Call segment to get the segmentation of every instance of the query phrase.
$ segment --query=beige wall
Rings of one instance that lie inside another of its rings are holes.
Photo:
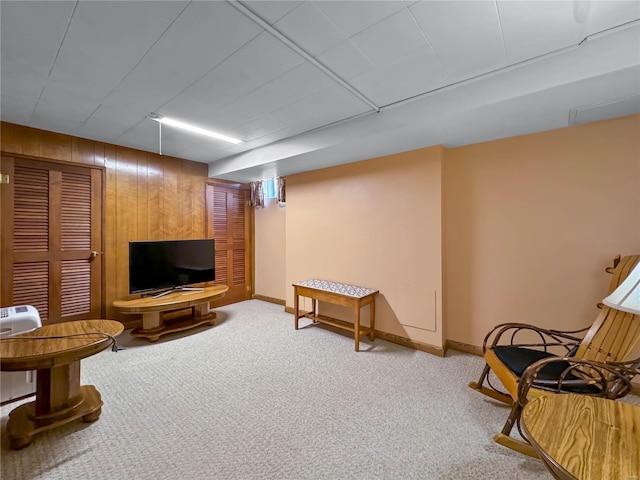
[[[498,323],[518,321],[563,329],[586,326],[594,320],[597,312],[595,304],[604,297],[610,278],[603,270],[616,254],[640,254],[640,115],[451,149],[446,152],[444,184],[445,272],[445,307],[447,314],[447,338],[479,346],[487,330]]]
[[[316,278],[379,289],[376,301],[376,329],[440,348],[443,342],[441,296],[442,292],[441,245],[441,183],[442,147],[434,147],[291,176],[287,178],[286,255],[286,306],[293,306],[293,282]],[[323,305],[322,314],[352,320],[352,314],[339,307]],[[362,313],[368,319],[368,306]]]
[[[278,202],[274,199],[265,199],[265,208],[255,210],[254,218],[255,226],[255,294],[283,301],[286,297],[285,262],[285,224],[287,208],[278,206]]]
[[[286,300],[289,307],[293,304],[291,283],[305,278],[320,277],[380,288],[378,326],[381,330],[441,347],[443,338],[478,346],[489,328],[501,322],[521,321],[567,329],[586,325],[596,318],[595,303],[603,297],[610,278],[603,270],[616,254],[640,254],[640,114],[623,118],[452,149],[425,149],[288,177],[288,201],[285,220],[266,209],[256,214],[256,235],[274,235],[269,249],[256,250],[256,293]],[[442,309],[429,296],[431,291],[444,292],[445,336],[439,324]],[[286,277],[283,284],[280,274],[285,253],[285,241],[274,241],[280,233],[286,239]],[[444,234],[442,262],[438,256],[441,224]],[[437,285],[443,263],[443,289]],[[435,317],[437,332],[430,332]],[[440,202],[440,181],[442,185],[442,206]]]

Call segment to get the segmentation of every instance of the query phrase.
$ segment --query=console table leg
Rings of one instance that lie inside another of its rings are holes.
[[[294,288],[294,324],[295,330],[298,330],[299,326],[299,296],[296,290]]]
[[[370,304],[370,328],[369,337],[372,342],[374,340],[375,332],[375,299],[373,299],[373,300]]]
[[[361,308],[360,307],[359,302],[356,302],[355,309],[354,335],[355,339],[355,351],[359,353],[360,331],[360,312]]]

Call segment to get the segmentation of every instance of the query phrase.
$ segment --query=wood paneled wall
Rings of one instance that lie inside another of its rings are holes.
[[[189,239],[205,238],[205,187],[208,169],[206,164],[175,158],[56,133],[0,122],[0,150],[7,153],[24,155],[41,159],[76,163],[99,167],[104,170],[105,191],[104,214],[104,282],[105,288],[103,303],[106,317],[128,321],[132,319],[121,315],[112,307],[113,300],[128,295],[128,242],[136,240]]]

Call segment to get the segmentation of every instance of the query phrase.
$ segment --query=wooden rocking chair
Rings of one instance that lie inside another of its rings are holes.
[[[471,382],[469,386],[493,398],[512,405],[512,410],[501,432],[493,437],[497,443],[533,457],[539,457],[534,449],[527,443],[509,436],[527,399],[552,393],[575,393],[601,396],[611,399],[621,398],[631,390],[630,380],[640,372],[640,359],[626,360],[640,338],[640,315],[623,312],[598,303],[601,311],[594,323],[589,327],[574,331],[563,331],[541,328],[523,323],[507,323],[498,325],[488,333],[483,342],[484,356],[486,363],[478,382]],[[614,275],[609,288],[611,294],[640,261],[640,255],[614,258],[614,267],[605,269]],[[532,333],[541,341],[533,343],[516,343],[516,336],[525,332]],[[502,392],[491,385],[488,376],[491,370],[509,393]],[[527,371],[527,386],[520,386],[520,379]]]

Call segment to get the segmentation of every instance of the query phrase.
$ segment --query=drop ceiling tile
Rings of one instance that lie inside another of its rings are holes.
[[[288,106],[283,109],[284,113],[291,121],[291,123],[300,122],[307,122],[315,128],[331,123],[343,120],[346,118],[371,110],[371,107],[347,90],[340,86],[333,86]],[[315,112],[311,116],[309,112]]]
[[[228,148],[226,146],[223,142],[217,142],[211,139],[208,142],[204,140],[192,138],[187,141],[183,141],[176,145],[176,156],[180,158],[188,158],[194,161],[205,163],[211,162],[215,159],[229,156]]]
[[[442,87],[450,83],[449,77],[442,67],[432,48],[428,46],[412,52],[402,57],[387,62],[383,65],[350,79],[350,83],[365,96],[381,107]]]
[[[341,78],[347,80],[374,68],[375,64],[367,55],[365,55],[352,41],[348,40],[324,52],[317,57],[317,60],[328,68]]]
[[[47,78],[36,74],[21,72],[18,70],[6,68],[2,63],[2,77],[0,83],[2,87],[2,95],[6,94],[18,98],[28,100],[37,101],[39,98]]]
[[[185,119],[193,119],[201,118],[232,102],[289,71],[304,62],[304,59],[266,32],[259,35],[219,65],[199,81],[164,106],[157,112],[166,115],[179,116]]]
[[[49,102],[45,103],[39,103],[32,117],[29,125],[35,128],[50,130],[63,133],[74,134],[96,107],[93,103],[89,104],[79,102],[67,103],[62,103]]]
[[[155,113],[162,116],[171,117],[189,123],[193,123],[197,124],[203,118],[211,114],[216,108],[213,104],[213,95],[209,96],[199,97],[197,94],[189,93],[179,95],[165,105],[149,113]],[[217,97],[217,101],[220,101],[220,97]]]
[[[0,18],[1,22],[0,35],[0,43],[2,63],[2,79],[8,70],[12,71],[18,69],[22,72],[26,72],[46,78],[53,65],[57,51],[64,37],[66,27],[74,9],[74,2],[24,1],[1,1],[0,6]]]
[[[260,33],[262,29],[227,3],[223,2],[192,2],[168,29],[111,96],[105,101],[110,105],[116,105],[127,108],[132,104],[137,105],[147,112],[154,111],[171,100],[178,94],[192,85]]]
[[[456,1],[454,2],[422,2],[414,4],[410,9],[425,34],[443,66],[454,82],[465,79],[505,66],[506,60],[498,15],[494,2],[478,1]]]
[[[109,89],[105,86],[100,87],[77,79],[70,79],[57,75],[55,79],[51,78],[46,82],[41,99],[44,103],[63,104],[72,104],[76,103],[81,104],[92,104],[94,109],[99,106],[102,98],[108,95]]]
[[[273,1],[257,0],[259,1],[244,1],[240,2],[250,10],[268,23],[272,25],[287,14],[300,5],[302,1],[287,0]]]
[[[291,124],[290,120],[285,117],[283,111],[275,111],[255,119],[253,119],[241,125],[235,126],[234,131],[239,138],[248,143],[252,142],[268,134],[276,132]]]
[[[350,37],[366,29],[388,17],[396,13],[405,7],[405,3],[401,0],[372,0],[352,1],[334,1],[314,0],[313,3],[319,9],[331,20],[340,31],[348,37]]]
[[[335,86],[314,94],[284,108],[283,112],[287,118],[291,119],[291,123],[302,122],[309,122],[315,127],[342,120],[348,117],[370,110],[371,108],[350,92],[339,86]],[[309,116],[309,112],[315,113]]]
[[[78,135],[90,138],[99,138],[103,141],[107,141],[114,143],[126,131],[141,122],[146,118],[133,108],[116,108],[103,104],[94,110],[91,115],[78,130]],[[145,120],[155,125],[157,123],[150,120]]]
[[[207,119],[215,119],[219,122],[229,126],[241,125],[251,120],[267,114],[331,86],[335,84],[334,80],[319,70],[312,64],[307,62],[291,70],[224,107],[213,112]]]
[[[2,121],[24,125],[28,124],[30,118],[32,113],[35,109],[37,102],[36,100],[19,97],[2,93],[0,101],[2,112]]]
[[[338,30],[335,26],[313,3],[305,2],[274,24],[275,28],[312,56],[316,56],[342,42],[346,39],[345,35]]]
[[[370,107],[342,87],[334,86],[310,96],[276,111],[235,128],[247,142],[279,131],[286,128],[293,128],[296,134],[316,128],[370,110]],[[313,115],[308,114],[313,111]]]
[[[612,0],[606,1],[584,2],[587,4],[585,26],[583,32],[584,36],[593,34],[633,21],[640,19],[640,2],[636,1],[619,1]]]
[[[419,27],[408,10],[404,9],[370,28],[350,38],[375,64],[380,65],[406,55],[420,48],[427,48],[427,43]]]
[[[51,77],[53,81],[59,81],[71,85],[77,85],[86,90],[95,90],[96,98],[104,91],[111,91],[136,64],[181,11],[187,3],[183,2],[79,2],[59,53]],[[43,98],[55,97],[56,92],[49,93],[45,87]]]
[[[440,88],[450,83],[447,75],[440,63],[431,50],[423,49],[388,64],[380,69],[395,86],[394,92],[389,92],[393,97],[394,102],[399,101]]]
[[[188,132],[166,126],[162,127],[162,137],[161,141],[157,122],[148,120],[141,122],[129,129],[119,137],[118,144],[125,144],[133,148],[137,148],[154,153],[197,161],[210,161],[211,158],[204,158],[197,159],[191,156],[197,152],[201,153],[205,148],[209,151],[213,152],[225,145],[224,142],[217,141],[192,132]]]
[[[73,133],[84,138],[90,138],[113,144],[119,143],[121,135],[125,132],[127,127],[117,120],[92,116]],[[145,142],[141,142],[136,144],[137,147],[143,147]]]
[[[379,68],[375,68],[355,77],[349,80],[351,85],[377,105],[381,107],[397,101],[398,97],[397,92],[398,88],[397,84],[386,75],[383,69]]]
[[[545,2],[535,1],[513,1],[497,0],[497,5],[501,22],[508,63],[511,64],[528,59],[570,46],[575,45],[580,41],[582,26],[574,17],[573,2],[562,0]]]
[[[40,98],[44,86],[55,59],[58,48],[64,37],[65,29],[73,11],[74,4],[70,2],[10,2],[2,1],[0,5],[0,56],[2,63],[0,70],[0,83],[2,87],[3,99],[9,94],[15,99],[10,102],[2,105],[2,119],[6,118],[4,110],[11,105],[11,119],[22,119],[26,124],[34,110],[34,101]]]
[[[119,135],[117,139],[117,144],[121,144],[129,146],[133,148],[139,148],[146,151],[159,152],[159,132],[158,123],[154,121],[146,119],[130,127]]]

